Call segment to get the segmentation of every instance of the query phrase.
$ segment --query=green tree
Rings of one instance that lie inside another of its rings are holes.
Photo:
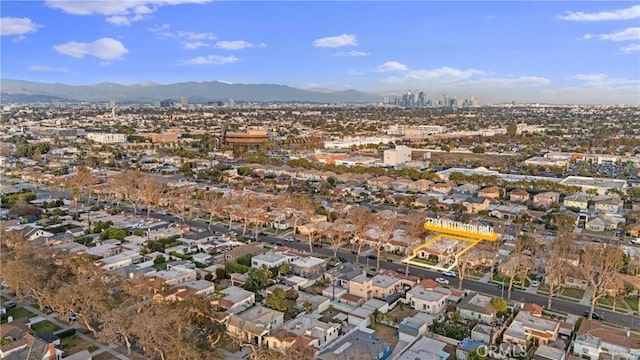
[[[264,288],[268,285],[272,275],[271,271],[264,265],[260,268],[251,268],[248,273],[248,277],[247,281],[244,286],[244,289],[249,291],[256,292]]]
[[[272,309],[284,312],[288,311],[288,307],[285,300],[286,292],[281,288],[276,288],[269,294],[267,296],[265,303],[266,306]]]
[[[279,274],[283,275],[290,274],[292,271],[292,267],[290,263],[286,262],[280,265],[278,270],[279,272]]]
[[[498,316],[503,316],[507,313],[508,307],[507,303],[504,299],[500,298],[494,298],[490,301],[492,306],[496,311]]]

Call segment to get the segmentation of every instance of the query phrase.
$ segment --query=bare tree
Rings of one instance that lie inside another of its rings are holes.
[[[567,270],[568,265],[567,262],[568,258],[574,255],[572,247],[570,234],[559,230],[558,235],[556,240],[544,254],[543,258],[545,275],[544,284],[549,292],[547,302],[547,308],[551,308],[553,299],[553,297],[559,294],[563,288],[568,275]]]
[[[224,205],[225,201],[221,193],[211,191],[205,194],[205,206],[209,214],[209,219],[208,230],[211,231],[211,224],[213,221],[214,217],[220,214],[221,210]]]
[[[315,205],[312,200],[308,196],[300,194],[295,194],[297,195],[292,195],[287,198],[286,201],[282,202],[282,206],[290,211],[293,221],[293,236],[297,233],[299,222],[309,218],[315,214]]]
[[[472,248],[463,253],[458,256],[456,263],[456,268],[458,275],[458,289],[462,289],[464,280],[472,262],[472,260],[475,256],[474,252],[475,248]]]
[[[366,230],[374,221],[374,216],[367,208],[359,207],[349,212],[348,217],[349,221],[354,227],[353,238],[354,242],[357,246],[356,265],[359,265],[360,255],[362,248],[364,243],[361,238],[362,235]]]
[[[407,224],[406,229],[406,233],[408,238],[408,242],[405,255],[411,255],[413,251],[424,243],[426,230],[424,227],[424,213],[414,213],[403,221]],[[406,263],[405,268],[405,276],[408,276],[409,272],[409,263]]]
[[[591,293],[591,302],[589,314],[589,319],[592,316],[598,300],[606,295],[608,290],[615,287],[615,281],[624,265],[624,253],[617,247],[610,244],[593,244],[587,246],[581,258],[579,269],[582,276],[588,283],[588,288]]]
[[[161,185],[155,177],[151,175],[143,175],[139,183],[140,189],[140,194],[143,201],[147,208],[147,216],[149,216],[153,205],[157,206],[159,202],[162,195],[163,190]]]
[[[522,286],[525,286],[525,279],[533,267],[533,261],[530,254],[535,245],[535,241],[531,238],[527,236],[522,236],[517,239],[514,255],[511,260],[512,264],[511,275],[509,280],[508,295],[508,299],[511,299],[513,284],[517,276]]]
[[[74,174],[67,180],[66,187],[70,194],[74,202],[74,207],[77,213],[78,203],[81,196],[86,190],[89,185],[92,184],[93,178],[90,169],[85,166],[79,166]]]
[[[379,212],[376,217],[377,226],[379,226],[380,233],[377,240],[376,245],[376,253],[377,257],[376,262],[376,270],[380,270],[380,263],[381,253],[385,246],[392,237],[393,233],[397,229],[399,222],[397,215],[389,212]]]

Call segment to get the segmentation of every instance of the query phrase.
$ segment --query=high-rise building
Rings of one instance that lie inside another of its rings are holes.
[[[422,92],[419,92],[417,103],[417,106],[421,108],[425,107],[425,93],[421,91]]]

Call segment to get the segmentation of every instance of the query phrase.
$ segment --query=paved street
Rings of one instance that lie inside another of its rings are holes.
[[[632,328],[640,326],[640,317],[626,313],[615,312],[598,308],[597,312],[603,315],[606,321]],[[491,295],[507,297],[507,290],[502,290],[495,284],[473,279],[465,279],[463,283],[464,289]],[[580,315],[590,307],[583,303],[578,303],[560,298],[554,298],[551,309],[559,312]],[[522,302],[531,302],[547,307],[547,296],[538,294],[532,291],[514,290],[512,292],[512,300]],[[261,236],[260,240],[274,245],[278,242],[295,249],[308,252],[310,246],[304,239],[299,242],[284,242],[281,237],[269,236]],[[421,276],[425,279],[434,279],[442,276],[441,273],[422,268],[411,266],[410,273],[415,276]],[[380,265],[383,269],[395,271],[406,266],[401,263],[396,263],[381,259]],[[350,250],[342,248],[337,254],[349,262],[355,262],[356,255],[352,254]],[[333,250],[327,247],[313,249],[313,254],[328,256],[333,256]],[[179,218],[169,215],[152,214],[152,216],[167,221],[179,222]],[[361,254],[360,265],[374,267],[376,260],[369,259]],[[190,226],[207,228],[207,222],[197,220],[188,220],[187,222]],[[218,224],[211,224],[211,229],[218,232],[225,232],[230,231],[222,223]],[[451,287],[458,288],[458,278],[448,278]]]

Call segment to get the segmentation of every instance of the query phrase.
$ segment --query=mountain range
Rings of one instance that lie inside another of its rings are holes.
[[[205,103],[213,101],[227,101],[232,98],[235,102],[300,102],[323,103],[365,103],[379,101],[381,97],[374,95],[354,90],[336,91],[325,89],[317,89],[305,90],[282,85],[270,84],[233,84],[219,81],[199,82],[185,82],[169,84],[159,84],[150,82],[128,85],[106,82],[93,85],[70,85],[59,83],[46,83],[21,80],[8,79],[0,81],[0,97],[3,103],[22,103],[64,101],[75,102],[108,102],[112,100],[119,102],[130,102],[147,103],[170,99],[179,101],[181,97],[187,97],[190,103]]]

